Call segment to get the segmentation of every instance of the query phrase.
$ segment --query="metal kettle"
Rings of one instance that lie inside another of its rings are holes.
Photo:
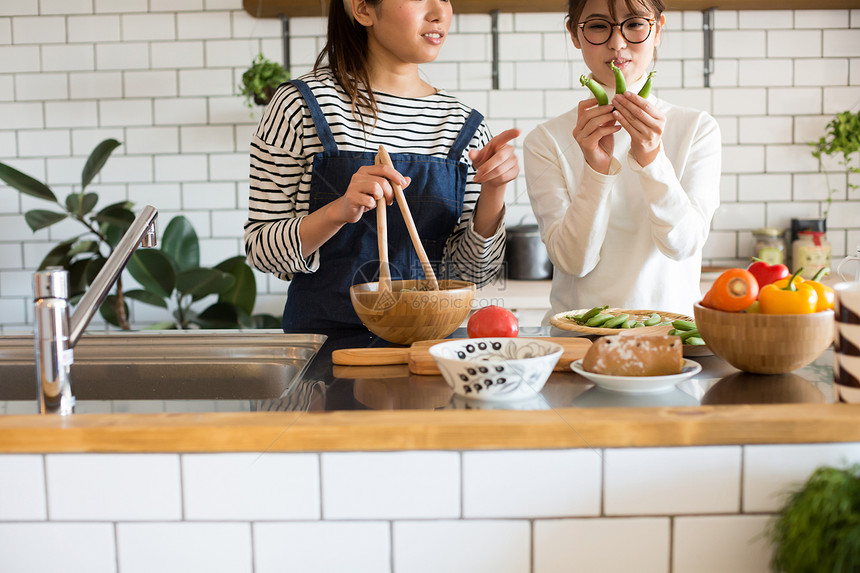
[[[506,266],[506,275],[508,279],[519,280],[546,280],[552,278],[552,265],[543,242],[542,242],[537,224],[521,224],[505,228],[507,237],[505,258]]]

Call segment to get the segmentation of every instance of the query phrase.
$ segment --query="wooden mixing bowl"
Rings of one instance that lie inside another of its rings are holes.
[[[407,346],[413,342],[447,337],[469,316],[476,293],[475,283],[458,280],[439,280],[439,290],[420,290],[428,287],[425,280],[392,280],[392,291],[386,296],[380,296],[378,281],[350,286],[350,297],[354,308],[361,321],[370,331],[386,341]]]
[[[704,307],[697,303],[694,307],[695,321],[702,338],[715,355],[742,371],[760,374],[781,374],[793,371],[814,361],[832,342],[834,334],[834,311],[826,311],[810,314],[782,315],[720,311]]]

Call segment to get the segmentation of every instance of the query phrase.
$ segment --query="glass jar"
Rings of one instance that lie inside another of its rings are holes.
[[[801,275],[804,279],[811,279],[822,267],[831,267],[831,246],[824,232],[816,231],[800,231],[792,246],[792,271],[796,272],[799,268],[803,268]]]
[[[785,254],[786,247],[785,242],[782,237],[782,230],[775,228],[768,227],[754,230],[753,234],[755,241],[753,249],[754,252],[753,256],[771,265],[784,264],[786,259]]]

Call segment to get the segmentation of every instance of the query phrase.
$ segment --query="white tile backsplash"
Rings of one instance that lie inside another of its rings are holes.
[[[452,452],[394,452],[390,453],[322,453],[322,506],[324,519],[458,518],[461,513],[460,484],[460,456]]]
[[[779,509],[779,494],[805,481],[816,466],[860,463],[860,443],[583,450],[543,450],[474,452],[139,454],[0,454],[0,571],[50,570],[131,572],[154,571],[217,571],[269,573],[273,571],[399,573],[489,571],[505,573],[599,572],[676,573],[766,573],[771,549],[763,536],[770,517]],[[597,488],[604,505],[597,513],[573,517],[546,517],[549,497],[562,508],[570,502],[570,491],[584,492],[582,473],[598,454],[605,460],[604,478]],[[477,498],[486,509],[495,501],[505,512],[474,512],[474,482],[488,475],[517,485],[481,491]],[[71,554],[41,551],[47,538],[60,552],[67,546]],[[517,484],[529,479],[534,489],[548,490],[538,495]],[[47,481],[42,480],[43,463],[47,468]]]
[[[763,535],[770,516],[703,516],[701,517],[679,517],[674,519],[673,538],[672,573],[769,573],[770,547]]]
[[[620,449],[606,450],[604,457],[604,511],[605,515],[642,515],[663,513],[676,514],[707,513],[736,513],[739,509],[739,482],[741,474],[741,448],[732,446],[709,447]]]
[[[46,520],[45,482],[43,463],[43,458],[39,455],[5,455],[0,457],[0,521]],[[4,254],[0,250],[0,257]]]
[[[116,550],[113,524],[107,523],[0,523],[0,571],[9,572],[25,572],[63,571],[65,573],[116,573]]]
[[[191,520],[297,520],[320,519],[319,457],[314,454],[249,453],[245,454],[229,453],[225,454],[186,454],[182,456],[182,468],[185,518]]]
[[[391,573],[391,525],[387,522],[346,522],[329,521],[312,523],[256,523],[253,528],[255,572],[260,573],[279,573],[285,571],[294,571],[304,573],[325,573],[340,572],[361,573]]]
[[[79,454],[75,455],[49,454],[45,460],[48,507],[50,520],[178,520],[182,518],[179,456],[175,454]]]
[[[252,571],[251,525],[247,523],[203,523],[186,522],[182,523],[121,523],[117,525],[117,562],[122,573],[187,573],[191,571],[204,571],[208,573],[248,573]]]
[[[539,452],[468,452],[463,454],[463,515],[467,518],[561,517],[566,516],[599,515],[602,455],[599,450],[582,449],[578,450],[551,450]]]
[[[521,573],[529,570],[530,554],[530,523],[525,520],[508,520],[500,521],[469,520],[465,521],[396,521],[393,526],[394,572],[399,573],[471,573],[478,571],[491,571],[495,573]]]
[[[116,15],[86,15],[84,16],[71,16],[67,19],[68,37],[70,43],[82,43],[117,42],[121,40],[120,25],[120,18]]]
[[[660,573],[668,571],[671,542],[670,518],[598,518],[585,519],[535,520],[533,537],[534,573],[568,573],[572,571],[579,573]]]

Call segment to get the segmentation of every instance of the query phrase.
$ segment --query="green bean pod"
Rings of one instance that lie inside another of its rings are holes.
[[[686,331],[693,330],[697,328],[695,322],[688,321],[682,320],[673,320],[672,325],[677,329]]]
[[[610,66],[615,76],[616,86],[616,94],[622,94],[626,92],[626,82],[622,72],[614,63],[613,61],[610,61]]]
[[[604,309],[609,307],[605,305],[601,306],[594,307],[582,315],[580,322],[586,322],[590,319],[599,314]]]
[[[705,345],[705,341],[699,336],[692,336],[683,340],[683,343],[687,345]]]
[[[581,84],[589,89],[597,100],[599,105],[607,105],[609,101],[608,97],[603,88],[595,81],[589,78],[585,75],[581,75],[580,80]]]
[[[662,317],[656,313],[652,313],[648,319],[644,321],[644,326],[653,326],[657,324],[662,321]]]
[[[648,75],[645,83],[638,93],[639,97],[647,98],[650,94],[651,89],[652,85],[652,77],[656,74],[656,70],[652,70]]]
[[[602,326],[604,328],[620,328],[625,323],[626,323],[629,317],[629,314],[620,314],[605,322]]]
[[[701,337],[698,330],[695,329],[691,330],[685,331],[679,334],[679,338],[680,337],[682,341],[686,340],[692,337]]]
[[[606,322],[614,317],[610,314],[598,314],[587,321],[586,325],[590,327],[600,327]]]

